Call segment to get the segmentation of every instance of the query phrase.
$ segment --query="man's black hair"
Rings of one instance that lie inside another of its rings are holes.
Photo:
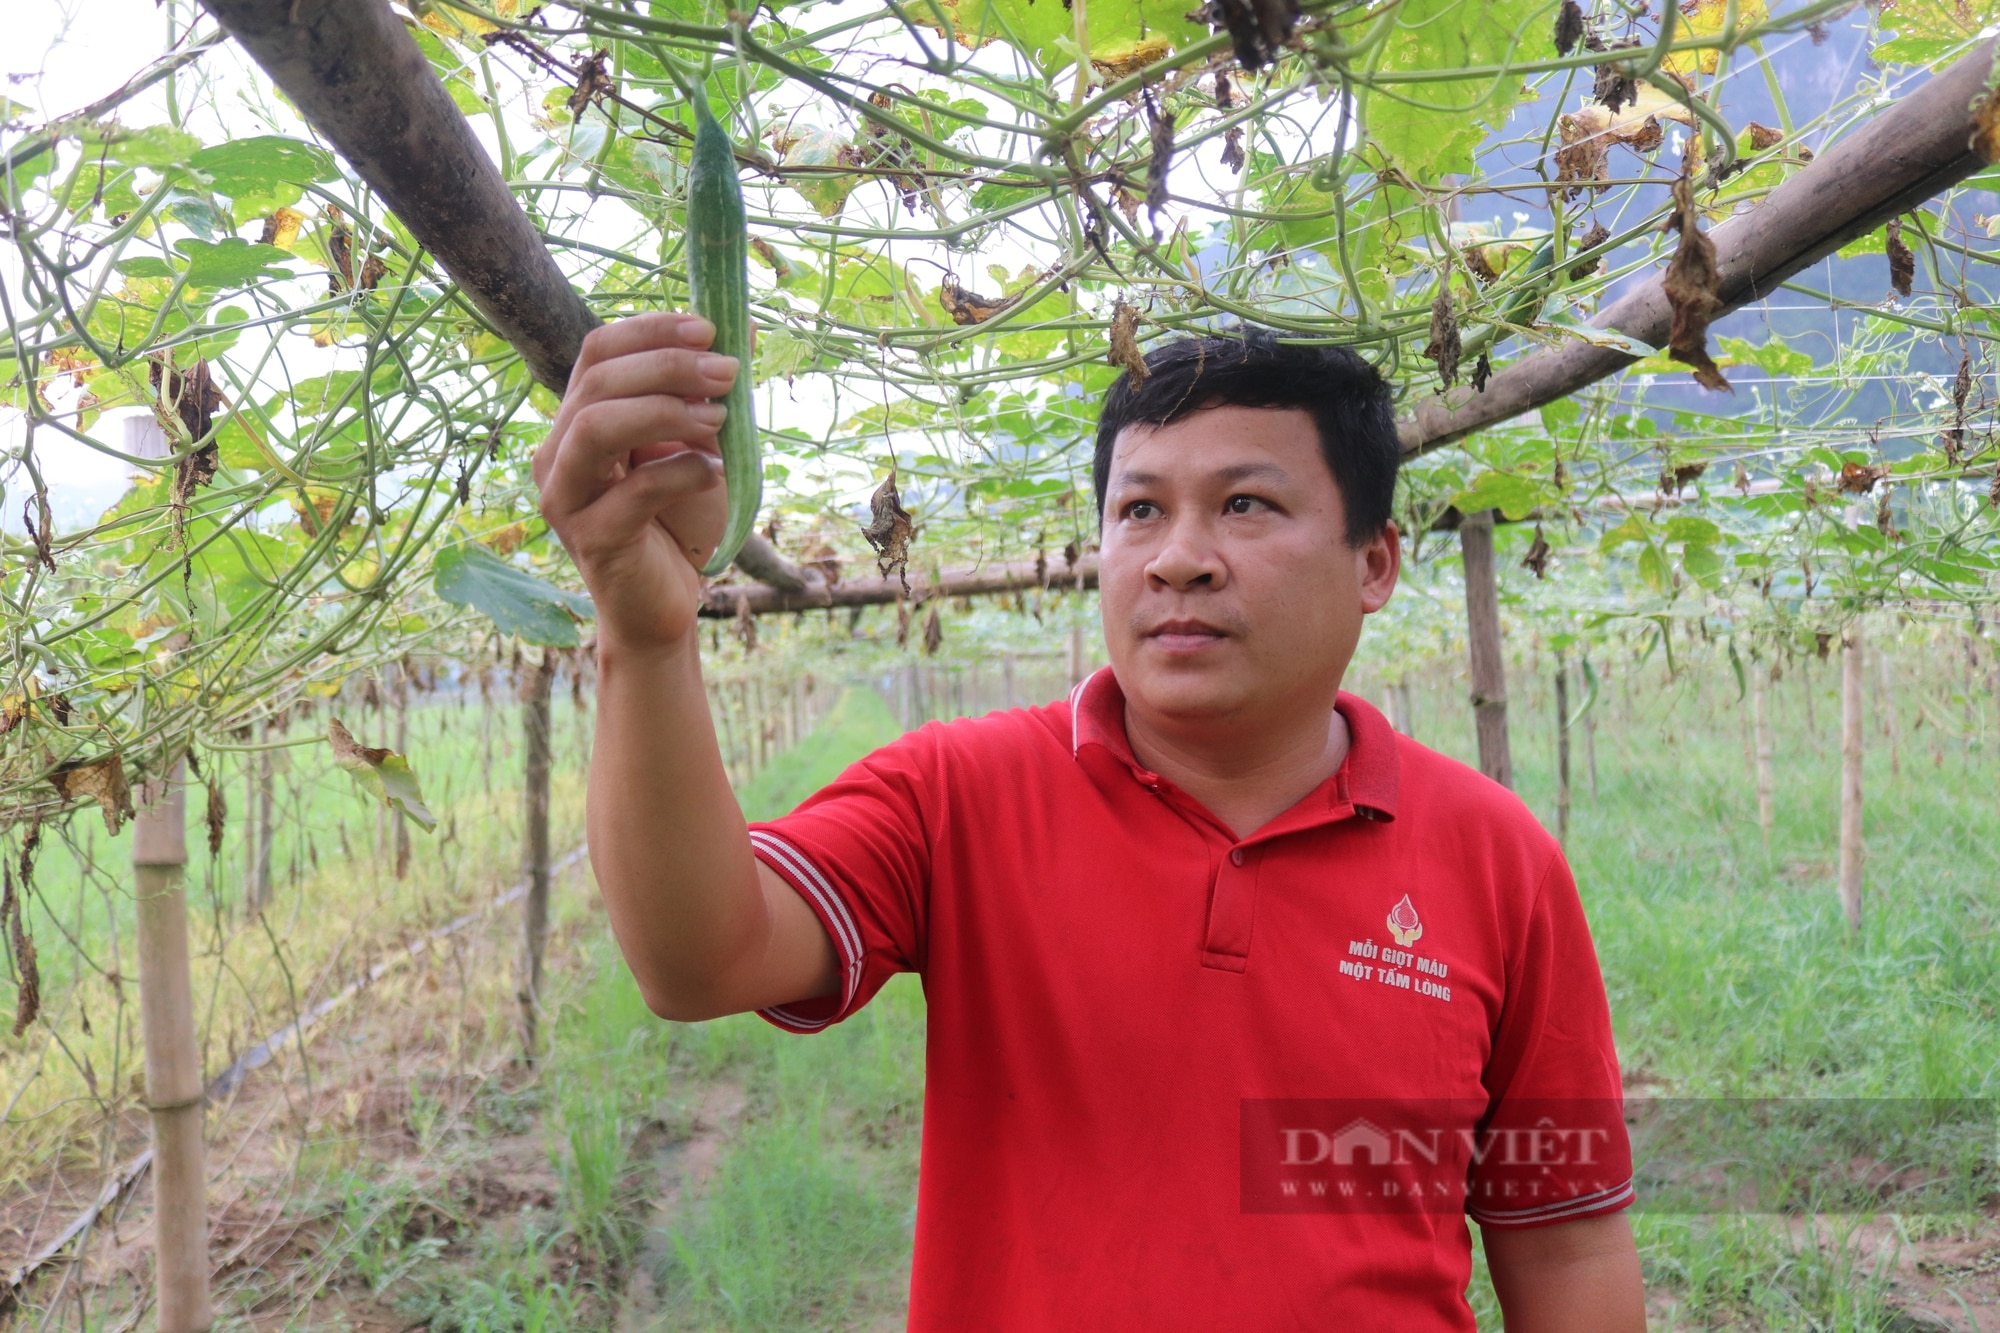
[[[1379,534],[1391,516],[1400,451],[1389,385],[1375,368],[1346,346],[1282,344],[1269,329],[1250,327],[1235,332],[1181,337],[1155,348],[1144,357],[1150,375],[1136,386],[1129,371],[1118,377],[1106,397],[1097,428],[1093,476],[1098,512],[1102,522],[1114,444],[1121,429],[1134,424],[1165,426],[1206,408],[1228,405],[1306,411],[1315,423],[1322,453],[1343,497],[1348,541],[1357,548]]]

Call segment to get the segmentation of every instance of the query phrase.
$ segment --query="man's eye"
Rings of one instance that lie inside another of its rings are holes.
[[[1236,495],[1227,500],[1225,508],[1227,513],[1240,515],[1252,513],[1269,507],[1265,501],[1257,497],[1248,495]]]
[[[1147,520],[1156,517],[1159,511],[1156,505],[1148,501],[1136,501],[1126,505],[1125,514],[1126,519]]]

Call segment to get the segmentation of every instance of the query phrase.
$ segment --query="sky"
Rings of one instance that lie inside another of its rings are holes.
[[[169,13],[151,0],[11,0],[7,7],[8,40],[0,45],[0,94],[25,109],[16,115],[30,127],[74,111],[114,91],[167,48]],[[58,529],[90,523],[122,495],[130,481],[128,464],[65,439],[44,436],[36,448]],[[0,464],[0,479],[10,500],[0,511],[0,531],[22,532],[19,499],[24,478]],[[128,119],[147,124],[166,118],[165,92],[156,86],[129,104]],[[0,410],[0,455],[18,451],[24,429],[18,417]],[[117,448],[124,444],[122,420],[132,412],[111,413],[92,433]]]

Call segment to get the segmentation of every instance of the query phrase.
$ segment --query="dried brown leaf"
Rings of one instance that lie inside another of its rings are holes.
[[[1889,262],[1891,287],[1899,295],[1908,296],[1912,293],[1916,263],[1915,253],[1902,238],[1903,222],[1901,218],[1892,218],[1885,227],[1885,253]]]
[[[1894,521],[1892,506],[1892,487],[1884,487],[1878,503],[1876,518],[1876,528],[1882,535],[1892,541],[1901,541],[1901,535]]]
[[[50,782],[64,801],[88,797],[98,801],[109,836],[116,836],[124,819],[134,815],[130,788],[123,770],[122,756],[115,751],[109,755],[89,762],[73,762],[60,766],[50,774]]]
[[[352,234],[345,224],[341,209],[329,204],[324,210],[329,226],[327,248],[332,265],[329,275],[328,295],[337,295],[352,288],[354,281]]]
[[[1143,384],[1151,373],[1137,344],[1138,312],[1135,307],[1121,299],[1115,303],[1110,330],[1110,342],[1109,363],[1122,369],[1130,376],[1133,387]]]
[[[1555,23],[1553,39],[1558,56],[1568,56],[1585,34],[1585,22],[1583,12],[1576,0],[1563,0]]]
[[[1147,173],[1146,205],[1156,241],[1160,238],[1159,215],[1169,203],[1168,177],[1174,152],[1175,114],[1154,105],[1149,94],[1147,105],[1150,124],[1150,154]]]
[[[935,655],[944,640],[939,610],[934,603],[923,626],[922,639],[923,647],[926,655]]]
[[[902,506],[894,468],[871,497],[871,522],[863,528],[862,534],[877,554],[879,574],[886,579],[893,571],[901,577],[904,590],[908,589],[907,573],[908,547],[914,532],[913,518]]]
[[[990,319],[1017,303],[1019,299],[1018,293],[993,299],[961,286],[948,275],[940,289],[940,304],[958,325],[974,325]]]
[[[1545,539],[1541,525],[1537,523],[1531,545],[1524,557],[1522,564],[1534,572],[1538,579],[1546,578],[1546,567],[1551,554],[1551,547]]]
[[[1745,128],[1753,149],[1763,151],[1773,147],[1782,142],[1785,136],[1783,130],[1763,125],[1752,120]]]
[[[211,775],[206,781],[206,800],[204,819],[207,835],[208,847],[211,857],[218,855],[222,845],[227,814],[225,797],[219,780]]]
[[[1612,138],[1589,118],[1565,113],[1557,120],[1561,144],[1554,153],[1558,183],[1567,185],[1563,196],[1570,201],[1578,198],[1587,190],[1602,189],[1602,183],[1609,180],[1608,156]]]
[[[1247,160],[1243,148],[1243,130],[1239,127],[1232,127],[1225,132],[1221,162],[1234,173],[1240,173]]]
[[[1968,141],[1969,149],[1987,163],[2000,162],[2000,85],[1983,93],[1972,105],[1972,128]]]
[[[1290,39],[1301,12],[1297,0],[1208,0],[1193,17],[1229,34],[1236,59],[1247,70],[1253,71],[1273,62]]]
[[[12,1034],[17,1038],[35,1021],[40,1009],[39,972],[34,945],[24,926],[22,902],[27,886],[24,878],[20,894],[16,893],[11,868],[0,864],[0,920],[5,920],[16,977],[17,1005]]]
[[[1472,385],[1476,392],[1483,393],[1492,372],[1489,356],[1482,352],[1475,365],[1471,378]]]
[[[1620,107],[1633,103],[1638,98],[1638,81],[1618,63],[1603,63],[1595,66],[1592,98],[1615,114]],[[1628,51],[1640,45],[1635,41],[1628,41],[1605,48],[1608,54]]]
[[[1954,382],[1953,391],[1954,416],[1953,424],[1942,433],[1942,441],[1948,466],[1958,467],[1962,459],[1965,432],[1966,408],[1972,385],[1971,365],[1969,353],[1963,353]]]
[[[1888,475],[1890,470],[1888,465],[1865,465],[1849,461],[1843,463],[1837,482],[1837,489],[1842,493],[1865,494],[1871,492],[1879,481]]]
[[[1594,223],[1575,244],[1576,251],[1588,251],[1609,239],[1610,233],[1607,227],[1599,221]],[[1569,276],[1572,281],[1584,281],[1602,270],[1602,260],[1589,260],[1572,266],[1569,270]]]
[[[1461,336],[1450,292],[1450,270],[1448,265],[1441,277],[1431,311],[1430,340],[1421,354],[1436,364],[1443,387],[1450,388],[1457,382],[1458,368],[1462,349]]]
[[[1701,230],[1694,195],[1691,164],[1686,164],[1673,185],[1674,215],[1680,234],[1679,243],[1664,276],[1663,287],[1673,313],[1668,345],[1669,357],[1692,367],[1696,381],[1711,390],[1731,391],[1729,384],[1707,349],[1708,326],[1725,307],[1718,291],[1720,277],[1713,241]]]
[[[601,103],[606,97],[615,94],[615,84],[605,69],[611,55],[608,49],[601,48],[590,55],[579,57],[575,63],[576,84],[566,104],[573,116],[580,116],[587,106]]]

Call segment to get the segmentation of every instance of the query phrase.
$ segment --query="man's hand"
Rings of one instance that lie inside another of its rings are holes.
[[[1481,1236],[1507,1333],[1644,1333],[1647,1326],[1641,1269],[1628,1219],[1622,1213],[1529,1229],[1482,1228]]]
[[[700,669],[697,623],[701,567],[719,543],[727,512],[716,439],[725,395],[740,370],[734,358],[708,354],[714,327],[694,315],[658,312],[595,329],[586,339],[550,435],[533,459],[542,512],[567,548],[593,594],[598,624],[598,708],[586,807],[591,862],[618,941],[648,1004],[660,1016],[689,1021],[839,992],[842,974],[833,941],[803,898],[753,855],[747,829],[719,753]]]
[[[725,412],[721,403],[739,369],[735,358],[708,352],[714,327],[696,315],[662,311],[600,327],[587,336],[556,420],[532,464],[541,495],[540,509],[580,570],[595,602],[600,641],[642,651],[676,645],[692,633],[700,597],[699,569],[714,551],[724,527],[727,504],[716,440]]]

